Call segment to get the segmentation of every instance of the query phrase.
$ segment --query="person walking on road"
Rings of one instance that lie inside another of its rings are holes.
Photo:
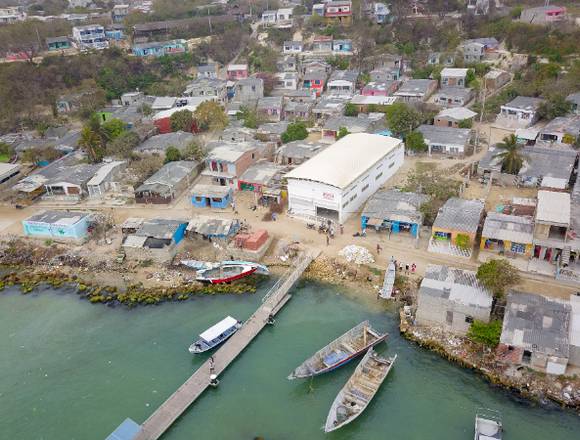
[[[376,248],[377,252],[377,255],[380,255],[380,252],[382,249],[380,245],[381,244],[377,244]]]

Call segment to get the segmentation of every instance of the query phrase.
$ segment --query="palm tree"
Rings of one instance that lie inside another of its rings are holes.
[[[524,157],[521,150],[523,146],[517,142],[517,138],[513,133],[509,136],[504,138],[503,141],[496,145],[496,150],[498,150],[493,157],[499,159],[501,162],[503,172],[510,174],[518,174],[518,173],[522,167],[524,161]]]

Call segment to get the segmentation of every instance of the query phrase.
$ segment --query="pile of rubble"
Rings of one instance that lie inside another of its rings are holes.
[[[374,258],[370,252],[365,248],[360,246],[354,245],[348,245],[339,251],[339,255],[345,258],[348,262],[358,264],[356,265],[369,264],[374,263]]]

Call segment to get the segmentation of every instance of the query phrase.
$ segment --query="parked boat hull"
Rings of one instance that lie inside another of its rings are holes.
[[[235,281],[246,277],[251,275],[256,272],[257,268],[255,267],[249,267],[249,268],[237,274],[232,275],[228,276],[218,277],[206,277],[202,274],[196,278],[198,281],[211,284],[216,284],[227,283]]]
[[[357,367],[355,371],[337,395],[332,404],[326,421],[324,429],[326,433],[334,431],[352,422],[361,415],[371,402],[389,373],[398,355],[391,358],[383,358],[376,354],[372,348],[366,354]],[[343,419],[341,421],[341,410]]]
[[[289,380],[312,377],[327,373],[343,366],[348,363],[387,338],[388,334],[384,334],[376,333],[370,326],[369,321],[364,321],[336,339],[326,346],[319,350],[312,356],[304,362],[288,376]],[[311,364],[316,363],[320,364],[322,360],[337,350],[344,343],[350,343],[349,337],[360,336],[354,331],[358,328],[364,329],[362,331],[367,331],[372,339],[365,345],[334,363],[317,369],[312,369]]]

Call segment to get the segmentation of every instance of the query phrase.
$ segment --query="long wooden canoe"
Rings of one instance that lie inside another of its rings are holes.
[[[391,369],[397,357],[396,355],[391,358],[384,358],[380,356],[371,348],[361,361],[352,375],[336,397],[330,409],[324,429],[327,433],[338,429],[350,423],[358,417],[366,408],[375,395]]]
[[[382,334],[373,329],[368,320],[359,324],[318,351],[294,370],[288,377],[288,379],[305,378],[326,373],[342,366],[365,352],[370,348],[386,339],[388,335],[387,333]]]

